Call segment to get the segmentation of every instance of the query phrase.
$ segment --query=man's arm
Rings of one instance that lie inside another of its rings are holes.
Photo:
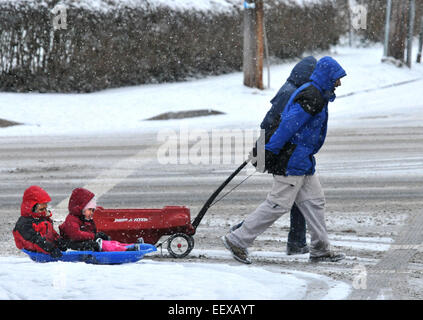
[[[279,154],[280,151],[287,142],[291,140],[294,135],[314,116],[321,112],[325,106],[325,102],[320,93],[314,86],[311,85],[301,92],[298,95],[283,115],[278,128],[270,139],[269,143],[266,144],[265,149],[275,154]]]
[[[270,139],[269,143],[266,144],[265,149],[275,154],[279,154],[280,151],[283,147],[299,130],[305,123],[309,121],[312,116],[308,113],[304,111],[300,104],[296,103],[291,107],[289,112],[283,117],[278,128],[275,132]]]

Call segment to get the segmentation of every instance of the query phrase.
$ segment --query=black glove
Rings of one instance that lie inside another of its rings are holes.
[[[63,255],[61,251],[58,247],[55,247],[50,253],[51,257],[55,258],[58,259],[56,258],[61,258]]]
[[[249,157],[253,166],[256,167],[257,171],[263,173],[267,171],[267,169],[272,168],[275,163],[277,163],[277,156],[271,152],[265,149],[265,145],[269,142],[274,132],[277,128],[277,125],[264,132],[262,131],[259,138],[256,141],[252,149],[249,154]]]
[[[68,241],[62,238],[59,238],[56,242],[57,247],[62,251],[66,251],[68,248]]]
[[[46,251],[54,258],[58,258],[62,257],[62,253],[58,247],[53,243],[48,241],[46,241],[44,246]]]
[[[280,161],[279,156],[268,150],[265,150],[265,154],[264,155],[265,159],[259,159],[257,156],[257,143],[256,146],[250,152],[250,156],[252,165],[256,168],[258,172],[265,173],[267,170],[270,174],[272,172],[274,168],[278,165]]]
[[[97,232],[95,235],[95,239],[93,240],[96,240],[100,238],[100,239],[105,240],[111,240],[111,239],[108,235],[103,232]]]
[[[274,168],[278,165],[280,160],[278,156],[272,152],[268,150],[265,150],[265,166],[264,171],[272,172]]]
[[[253,148],[249,153],[249,157],[251,160],[251,164],[255,167],[257,167],[257,142],[256,142],[254,147]]]
[[[251,162],[252,165],[256,168],[258,172],[265,173],[263,157],[264,146],[263,141],[260,141],[260,137],[255,143],[254,147],[252,149],[249,153],[249,158]],[[260,154],[258,157],[258,146],[260,142]]]

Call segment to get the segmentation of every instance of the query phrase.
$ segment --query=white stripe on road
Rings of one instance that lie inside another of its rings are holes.
[[[124,180],[136,170],[145,165],[153,161],[154,157],[146,157],[146,155],[153,155],[157,154],[157,146],[141,150],[134,155],[123,159],[118,162],[110,168],[106,170],[99,175],[86,185],[82,187],[94,193],[97,199],[98,199]],[[55,223],[60,223],[64,221],[68,212],[68,204],[70,195],[60,202],[54,209],[54,219]]]

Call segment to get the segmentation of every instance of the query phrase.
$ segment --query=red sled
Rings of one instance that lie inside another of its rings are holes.
[[[217,196],[230,181],[248,164],[249,160],[247,160],[235,171],[225,181],[210,197],[206,202],[194,220],[191,222],[190,210],[184,206],[166,206],[161,209],[107,209],[102,207],[98,207],[94,214],[94,221],[98,230],[106,233],[114,240],[126,243],[133,243],[138,242],[141,238],[146,243],[155,245],[164,236],[169,236],[166,240],[156,246],[161,247],[167,243],[167,249],[171,256],[175,258],[182,258],[188,255],[192,250],[194,246],[194,235],[198,226],[208,209],[214,204],[213,202]]]

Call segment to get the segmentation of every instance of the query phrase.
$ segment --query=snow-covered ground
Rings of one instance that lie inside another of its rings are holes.
[[[236,266],[226,264],[161,262],[153,261],[146,258],[137,263],[121,265],[93,265],[82,263],[71,263],[61,262],[42,264],[33,262],[27,258],[17,257],[0,257],[0,299],[71,299],[86,300],[109,299],[190,300],[204,299],[211,300],[231,300],[236,299],[246,300],[303,299],[307,292],[307,282],[314,281],[320,281],[327,285],[326,292],[321,298],[326,299],[342,299],[349,295],[350,289],[349,285],[323,276],[283,269],[273,272],[257,267],[250,267],[242,265]]]
[[[101,135],[155,132],[161,129],[188,127],[192,129],[209,129],[223,128],[252,129],[256,128],[270,106],[269,102],[288,76],[291,69],[297,61],[271,67],[271,88],[262,91],[242,86],[242,72],[177,83],[128,87],[87,94],[76,94],[0,93],[0,118],[20,122],[24,125],[0,129],[0,137],[24,136],[89,135]],[[323,288],[321,294],[314,295],[320,299],[344,299],[351,291],[350,285],[322,275],[304,272],[298,272],[278,266],[274,268],[221,263],[173,262],[152,260],[147,256],[138,263],[113,266],[99,266],[80,263],[60,263],[38,264],[22,256],[1,256],[0,261],[0,299],[301,299],[310,298],[310,291],[319,287]],[[399,127],[405,124],[421,126],[423,119],[423,102],[420,97],[423,83],[423,65],[413,65],[412,70],[381,63],[382,47],[378,45],[368,48],[335,47],[328,54],[334,56],[349,74],[343,81],[342,87],[337,90],[338,99],[330,107],[330,130],[342,127],[355,128],[372,126]],[[146,121],[146,119],[164,112],[203,109],[207,108],[224,112],[224,115],[167,121]],[[332,237],[333,244],[383,252],[388,249],[392,239],[348,239],[344,237]],[[194,250],[193,255],[205,254],[214,256],[229,255],[220,251],[201,253]],[[307,259],[306,254],[296,259]]]
[[[26,124],[0,130],[0,136],[31,135],[50,135],[124,133],[154,131],[165,128],[217,129],[215,128],[256,129],[270,106],[269,102],[289,75],[290,71],[297,61],[284,64],[271,66],[271,88],[262,91],[248,88],[242,85],[243,75],[239,73],[209,77],[205,79],[165,84],[137,86],[107,90],[95,93],[77,94],[0,93],[0,118]],[[423,115],[423,103],[418,99],[423,80],[423,65],[415,64],[411,70],[381,63],[383,49],[379,44],[370,48],[356,49],[345,47],[334,48],[330,54],[334,56],[346,70],[347,75],[337,93],[339,100],[330,105],[330,127],[367,125],[371,122],[373,126],[388,124],[399,127],[404,121],[421,123]],[[225,115],[178,120],[144,121],[149,118],[165,112],[190,110],[211,109],[221,111]],[[406,86],[389,86],[409,82]]]

